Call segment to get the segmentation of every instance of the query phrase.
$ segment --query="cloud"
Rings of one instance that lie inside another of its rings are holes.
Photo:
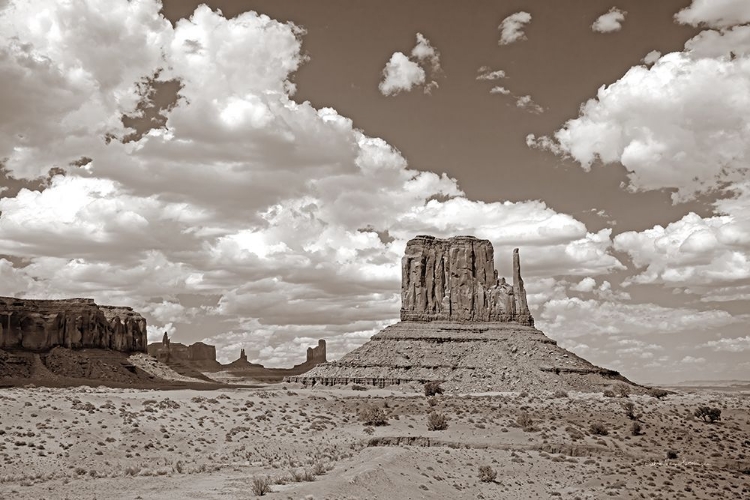
[[[490,81],[505,78],[506,74],[503,70],[491,70],[488,66],[484,66],[479,68],[478,73],[477,80],[488,80]]]
[[[642,62],[647,65],[651,65],[655,63],[661,58],[662,54],[661,52],[656,50],[651,50],[642,60]]]
[[[694,26],[707,26],[717,28],[725,28],[730,26],[742,24],[750,22],[750,6],[746,0],[693,0],[691,5],[678,12],[675,16],[675,20],[682,24],[688,24]]]
[[[750,279],[750,201],[750,181],[735,185],[731,190],[736,197],[720,199],[714,203],[716,215],[705,218],[691,212],[678,221],[669,224],[665,227],[658,225],[643,231],[629,231],[617,235],[614,240],[615,248],[619,251],[628,253],[637,267],[646,269],[627,280],[633,283],[657,283],[672,287],[687,287],[699,290],[701,286],[725,287],[719,296],[732,295],[726,285],[742,285],[744,281]]]
[[[526,39],[523,29],[531,20],[531,14],[523,11],[520,11],[505,18],[498,27],[501,31],[501,36],[499,41],[499,45],[506,45],[516,41]]]
[[[426,94],[431,94],[433,90],[439,87],[434,78],[442,75],[442,69],[440,63],[440,54],[421,33],[416,33],[417,42],[411,53],[411,58],[400,52],[394,53],[382,72],[383,78],[379,85],[379,90],[383,95],[388,96],[410,91],[414,88],[421,86]],[[427,70],[430,75],[430,81],[427,83]]]
[[[506,88],[502,86],[495,86],[490,89],[490,94],[496,94],[509,95],[511,92]]]
[[[430,62],[430,68],[433,74],[439,74],[442,70],[440,63],[440,54],[421,33],[417,33],[417,43],[410,54],[419,61],[422,62]]]
[[[403,91],[409,91],[425,82],[425,71],[415,62],[411,60],[401,52],[396,52],[391,57],[383,71],[383,79],[379,85],[379,88],[382,94],[387,96],[397,94]]]
[[[621,10],[616,7],[612,7],[607,13],[603,14],[595,20],[591,27],[594,32],[607,33],[619,31],[621,28],[627,12]]]
[[[535,114],[540,114],[544,112],[544,109],[536,103],[533,100],[530,95],[524,95],[526,96],[521,96],[516,99],[516,106],[520,108],[526,109]]]
[[[590,277],[586,277],[579,282],[575,285],[570,287],[571,290],[581,292],[589,292],[589,293],[593,291],[596,285],[596,280]]]
[[[710,31],[701,33],[686,43],[685,50],[664,55],[649,68],[639,65],[632,67],[617,82],[599,89],[596,97],[582,105],[579,117],[571,120],[554,133],[554,138],[529,136],[527,143],[571,158],[588,171],[596,161],[606,164],[620,163],[627,169],[630,189],[636,191],[671,189],[674,202],[686,201],[698,195],[747,178],[750,153],[750,26],[742,26],[723,32]]]
[[[720,352],[734,352],[732,353],[744,352],[750,350],[750,336],[734,338],[724,338],[714,341],[707,342],[700,347],[710,348],[715,351]]]
[[[686,364],[704,364],[706,361],[706,359],[702,357],[685,356],[686,357],[682,358],[681,363]]]

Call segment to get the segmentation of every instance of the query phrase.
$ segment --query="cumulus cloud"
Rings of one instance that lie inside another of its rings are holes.
[[[708,341],[700,347],[705,347],[710,348],[715,351],[721,351],[738,353],[739,352],[750,351],[750,336],[744,336],[746,337],[732,338],[724,338],[713,341]]]
[[[629,231],[617,235],[614,240],[616,250],[628,253],[635,265],[644,270],[627,281],[635,283],[656,283],[674,287],[685,286],[698,289],[702,286],[723,287],[723,292],[715,294],[721,296],[733,295],[726,285],[744,285],[744,281],[750,278],[750,211],[750,181],[733,186],[734,197],[721,199],[714,203],[716,215],[705,218],[691,212],[678,221],[669,224],[665,227],[658,225],[643,231]]]
[[[379,85],[380,92],[386,96],[396,95],[401,92],[406,92],[421,86],[426,94],[430,93],[440,85],[433,79],[442,74],[440,63],[440,54],[421,33],[416,33],[417,42],[411,53],[411,58],[400,52],[395,52],[382,71],[383,79]],[[431,80],[427,83],[427,73],[423,65],[428,68]]]
[[[570,287],[571,290],[581,292],[587,292],[589,293],[593,291],[596,286],[596,280],[590,277],[586,277],[576,284]]]
[[[526,95],[516,98],[516,106],[520,108],[526,109],[535,114],[540,114],[544,112],[544,109],[536,103],[533,100],[530,95]]]
[[[605,33],[619,31],[621,28],[627,12],[621,10],[616,7],[612,7],[607,13],[603,14],[595,20],[591,27],[594,32]]]
[[[611,231],[590,232],[582,222],[536,201],[484,203],[468,199],[453,178],[432,172],[411,170],[402,155],[382,139],[369,137],[334,109],[296,102],[290,77],[304,61],[301,28],[250,12],[229,19],[203,5],[173,26],[159,14],[159,4],[152,0],[62,3],[16,1],[0,13],[1,87],[0,156],[6,156],[8,173],[21,178],[50,178],[42,189],[22,189],[14,196],[0,199],[0,253],[25,259],[0,259],[0,293],[28,297],[89,296],[101,303],[134,306],[148,317],[152,341],[170,330],[183,342],[191,323],[201,322],[201,335],[216,344],[222,360],[235,359],[240,346],[247,348],[249,357],[273,364],[299,363],[299,349],[326,337],[333,358],[364,342],[370,335],[398,317],[400,261],[407,240],[422,232],[445,236],[471,233],[494,241],[499,268],[508,276],[512,247],[522,247],[525,276],[594,276],[625,267],[611,253]],[[177,103],[164,111],[163,125],[127,142],[121,140],[133,132],[122,125],[122,116],[136,111],[152,78],[180,82]],[[438,55],[422,36],[411,56],[434,70]]]
[[[505,78],[506,74],[504,70],[492,70],[488,66],[483,66],[478,69],[478,76],[475,78],[478,80],[491,80],[489,81]]]
[[[747,178],[750,150],[750,26],[740,26],[731,30],[703,32],[687,42],[684,51],[666,54],[654,62],[650,68],[640,65],[633,67],[615,83],[600,88],[596,96],[581,107],[580,116],[569,121],[554,134],[554,138],[529,136],[526,141],[530,146],[544,148],[569,157],[588,171],[596,160],[605,164],[620,163],[629,171],[629,188],[633,190],[671,189],[674,202],[686,201],[698,195]]]
[[[495,86],[490,89],[490,94],[494,94],[509,95],[511,92],[506,88],[502,86]]]
[[[651,50],[642,60],[642,62],[647,65],[651,65],[655,63],[661,58],[662,54],[661,52],[656,50]]]
[[[675,16],[675,20],[682,24],[687,24],[695,26],[706,26],[718,28],[723,28],[750,22],[750,6],[746,0],[693,0],[691,5],[678,12]]]
[[[516,41],[526,39],[525,34],[523,30],[526,24],[530,22],[532,17],[528,12],[520,11],[505,18],[501,23],[498,28],[501,32],[501,36],[499,41],[499,45],[506,45]]]
[[[404,91],[409,91],[425,82],[425,72],[418,63],[411,60],[401,52],[397,52],[393,54],[383,70],[383,79],[379,85],[379,89],[383,95],[394,95]]]

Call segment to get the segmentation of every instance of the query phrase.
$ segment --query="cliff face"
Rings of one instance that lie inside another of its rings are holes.
[[[128,307],[99,306],[91,299],[39,300],[0,297],[0,348],[33,350],[37,351],[48,350],[58,346],[70,348],[102,348],[125,352],[146,351],[147,344],[146,321],[142,316]]]
[[[460,236],[444,240],[422,235],[409,241],[402,259],[401,321],[438,321],[515,322],[525,325],[533,325],[533,319],[528,308],[525,289],[520,274],[520,260],[517,248],[513,255],[513,286],[509,285],[504,278],[499,279],[494,266],[494,250],[490,241],[468,236]]]

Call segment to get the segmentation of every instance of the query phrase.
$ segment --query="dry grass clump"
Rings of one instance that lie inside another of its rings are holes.
[[[253,478],[252,485],[252,491],[255,495],[259,496],[263,496],[266,494],[271,492],[271,482],[270,477],[264,476]]]
[[[623,403],[623,407],[626,413],[626,415],[629,419],[634,420],[639,420],[642,415],[640,414],[636,414],[635,411],[635,406],[633,402],[628,401],[628,402]]]
[[[703,419],[704,421],[712,423],[718,420],[721,420],[721,410],[717,408],[713,408],[706,406],[701,406],[694,411],[694,415],[695,417]]]
[[[444,414],[435,412],[428,414],[427,425],[428,430],[432,431],[439,430],[444,430],[448,428],[447,418]]]
[[[518,414],[516,421],[517,425],[527,432],[534,430],[534,424],[533,420],[528,412],[523,411]]]
[[[598,422],[596,423],[592,423],[590,426],[590,432],[595,435],[603,436],[607,436],[609,432],[605,425],[602,423]]]
[[[479,478],[481,482],[494,482],[497,476],[497,472],[489,465],[479,466]]]
[[[382,408],[371,405],[361,409],[359,413],[359,420],[366,426],[378,426],[387,425],[388,418],[385,412]]]
[[[434,396],[439,394],[443,394],[444,391],[439,382],[431,381],[424,384],[424,393],[426,397]]]
[[[631,426],[631,435],[634,436],[638,436],[642,434],[642,427],[640,423],[636,421],[634,421]]]

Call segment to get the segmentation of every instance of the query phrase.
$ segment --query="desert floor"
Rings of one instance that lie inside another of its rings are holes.
[[[254,479],[270,478],[269,499],[335,499],[666,498],[750,498],[750,392],[698,390],[678,393],[661,400],[647,396],[613,397],[573,393],[566,397],[521,394],[443,395],[430,400],[423,395],[380,390],[307,389],[284,383],[260,388],[231,388],[220,390],[149,390],[98,388],[12,388],[0,390],[0,499],[255,499]],[[387,426],[365,426],[357,415],[368,406],[380,407],[388,418]],[[722,421],[711,424],[691,416],[700,404],[722,409]],[[429,411],[448,416],[448,429],[428,431],[426,424]],[[643,433],[633,437],[632,422],[622,404],[633,402]],[[489,466],[498,473],[494,482],[479,481],[479,466]],[[608,435],[596,435],[590,425],[602,423]],[[523,429],[517,422],[524,411],[531,419]],[[677,458],[667,459],[668,450],[676,452]]]

